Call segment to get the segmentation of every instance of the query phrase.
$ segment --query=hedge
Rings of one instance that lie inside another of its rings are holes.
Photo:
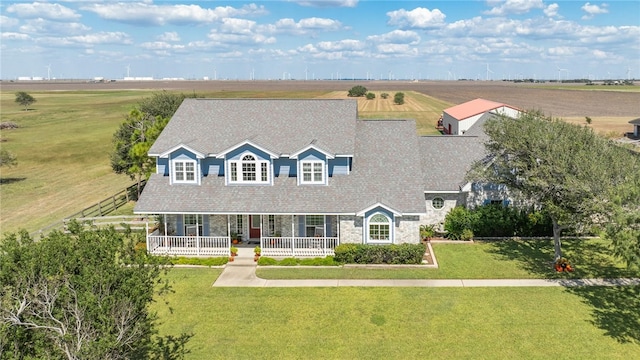
[[[335,258],[336,262],[343,263],[368,264],[421,264],[425,253],[426,249],[424,244],[377,245],[363,244],[341,244],[335,248]]]

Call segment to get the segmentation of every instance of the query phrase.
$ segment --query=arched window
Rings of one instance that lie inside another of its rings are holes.
[[[391,242],[391,219],[384,214],[380,213],[376,213],[370,217],[368,223],[368,240],[372,242]]]
[[[230,178],[230,182],[244,183],[242,182],[251,183],[268,183],[269,179],[269,162],[264,160],[259,160],[254,154],[246,154],[241,157],[240,160],[234,160],[229,162]]]

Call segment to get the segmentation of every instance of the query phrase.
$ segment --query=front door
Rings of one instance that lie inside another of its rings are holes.
[[[250,215],[250,234],[249,234],[251,239],[257,239],[261,237],[261,216],[259,215]]]

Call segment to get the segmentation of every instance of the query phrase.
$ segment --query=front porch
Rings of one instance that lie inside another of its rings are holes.
[[[153,233],[147,237],[147,249],[150,254],[157,255],[186,256],[230,256],[231,237],[225,236],[214,237],[210,236],[166,236]],[[262,256],[281,257],[322,257],[335,255],[334,249],[339,243],[338,237],[260,237],[259,242]],[[247,242],[246,243],[233,246],[244,247],[254,247]]]
[[[167,214],[158,216],[157,221],[152,230],[147,223],[147,251],[154,255],[187,256],[230,256],[230,246],[249,247],[260,246],[262,255],[276,257],[322,257],[336,254],[334,250],[339,244],[339,226],[338,217],[334,215],[234,215]],[[241,239],[241,245],[233,245],[233,239]]]

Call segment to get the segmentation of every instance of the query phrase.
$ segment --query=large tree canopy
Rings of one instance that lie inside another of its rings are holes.
[[[530,111],[515,120],[505,116],[488,120],[485,124],[485,130],[489,138],[485,145],[488,155],[487,159],[476,163],[468,176],[469,180],[482,181],[505,185],[519,194],[527,201],[540,205],[550,216],[553,223],[555,252],[555,259],[562,257],[560,235],[563,230],[569,228],[580,228],[592,224],[607,225],[620,207],[621,201],[616,202],[614,195],[631,188],[633,180],[640,171],[638,156],[613,142],[594,133],[592,129],[547,117],[536,111]]]
[[[70,227],[70,233],[54,232],[39,241],[32,240],[26,232],[6,236],[0,244],[0,359],[40,358],[57,359],[121,359],[180,358],[185,352],[184,346],[190,335],[161,338],[156,335],[156,315],[148,310],[155,295],[170,290],[161,276],[163,270],[160,261],[134,249],[131,244],[137,240],[137,233],[121,234],[112,229],[88,231],[76,223]]]
[[[182,102],[189,95],[168,93],[162,92],[153,94],[150,98],[145,98],[127,115],[126,119],[120,126],[113,136],[114,149],[111,155],[111,166],[115,173],[128,175],[138,183],[138,196],[140,193],[142,180],[148,178],[155,168],[154,160],[147,155],[148,151]]]

